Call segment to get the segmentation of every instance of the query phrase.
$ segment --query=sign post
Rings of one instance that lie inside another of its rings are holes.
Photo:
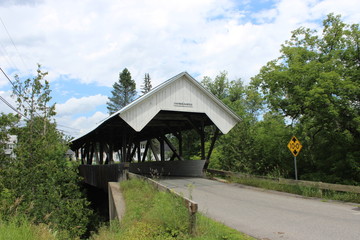
[[[287,146],[288,146],[289,150],[290,150],[294,157],[295,176],[295,180],[298,180],[297,173],[297,169],[296,158],[302,148],[302,146],[299,140],[294,136],[293,136]]]

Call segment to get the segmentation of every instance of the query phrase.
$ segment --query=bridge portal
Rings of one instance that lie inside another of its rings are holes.
[[[240,119],[236,114],[187,73],[183,72],[173,77],[110,116],[89,132],[73,140],[71,147],[76,154],[77,159],[81,159],[82,165],[106,165],[119,163],[133,172],[144,174],[154,174],[190,176],[201,176],[203,169],[206,169],[216,140],[220,134],[225,134],[233,128]],[[185,159],[183,152],[184,143],[183,133],[190,130],[194,130],[198,134],[199,152],[198,160]],[[206,148],[205,143],[206,139],[210,139],[210,145]],[[113,182],[118,179],[109,179]]]

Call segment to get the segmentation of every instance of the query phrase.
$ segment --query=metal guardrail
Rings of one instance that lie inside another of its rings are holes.
[[[137,178],[142,179],[153,185],[157,190],[168,192],[184,200],[184,202],[189,212],[189,217],[190,221],[189,230],[190,234],[194,234],[196,229],[196,214],[198,210],[198,204],[195,202],[183,196],[178,193],[173,191],[169,188],[161,184],[150,178],[132,173],[128,172],[127,171],[126,176],[129,179],[133,178]]]
[[[256,176],[247,174],[233,172],[220,170],[211,169],[207,169],[206,171],[211,174],[216,174],[222,176],[236,177],[245,178],[256,178],[269,180],[274,181],[285,184],[306,186],[318,188],[324,190],[330,190],[343,192],[347,192],[356,193],[360,194],[360,187],[358,186],[349,185],[333,184],[321,182],[306,181],[300,180],[296,180],[280,178],[273,178],[260,176]]]

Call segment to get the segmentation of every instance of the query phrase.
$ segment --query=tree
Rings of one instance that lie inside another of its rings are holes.
[[[228,73],[225,71],[221,71],[220,74],[215,77],[215,80],[212,80],[210,77],[206,76],[203,78],[202,82],[201,82],[203,86],[216,96],[217,98],[221,99],[221,100],[226,98],[228,96],[229,92],[229,81],[227,75]]]
[[[151,79],[148,73],[146,73],[144,78],[144,82],[141,89],[142,89],[142,94],[144,94],[148,92],[152,89]]]
[[[90,220],[92,212],[88,207],[89,203],[85,198],[78,185],[79,178],[76,171],[76,166],[68,162],[65,156],[68,146],[62,135],[56,128],[56,123],[51,119],[55,114],[55,105],[48,107],[51,98],[49,82],[43,78],[48,74],[42,71],[39,64],[35,78],[29,78],[23,81],[16,75],[15,79],[13,93],[16,98],[19,112],[22,112],[25,125],[15,127],[12,132],[18,136],[18,143],[15,150],[16,158],[10,160],[1,168],[0,193],[16,202],[16,209],[12,207],[7,209],[13,209],[14,214],[22,213],[37,223],[45,223],[55,230],[59,232],[59,236],[65,238],[72,238],[79,237],[86,232],[86,227]]]
[[[136,95],[136,84],[127,68],[123,68],[125,69],[119,74],[119,80],[113,84],[113,90],[111,91],[112,97],[108,97],[109,101],[107,103],[107,108],[109,112],[110,115],[116,112],[127,105],[128,104],[133,101]]]
[[[299,156],[299,173],[305,178],[324,181],[356,183],[360,183],[360,164],[358,160],[360,155],[360,67],[360,30],[358,24],[349,25],[342,22],[340,15],[329,14],[323,22],[323,30],[320,36],[315,30],[300,28],[292,32],[292,38],[281,46],[281,57],[267,63],[261,70],[259,74],[253,78],[252,84],[262,92],[270,108],[274,111],[291,120],[295,133],[301,137],[304,148]]]

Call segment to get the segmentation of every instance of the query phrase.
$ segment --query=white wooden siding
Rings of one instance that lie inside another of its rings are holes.
[[[120,112],[120,117],[130,125],[135,130],[139,132],[151,121],[159,111],[163,110],[183,112],[192,112],[205,113],[221,131],[221,132],[225,134],[232,129],[239,120],[224,106],[209,96],[209,94],[192,79],[185,74],[183,74],[146,98],[136,102],[127,108]]]

